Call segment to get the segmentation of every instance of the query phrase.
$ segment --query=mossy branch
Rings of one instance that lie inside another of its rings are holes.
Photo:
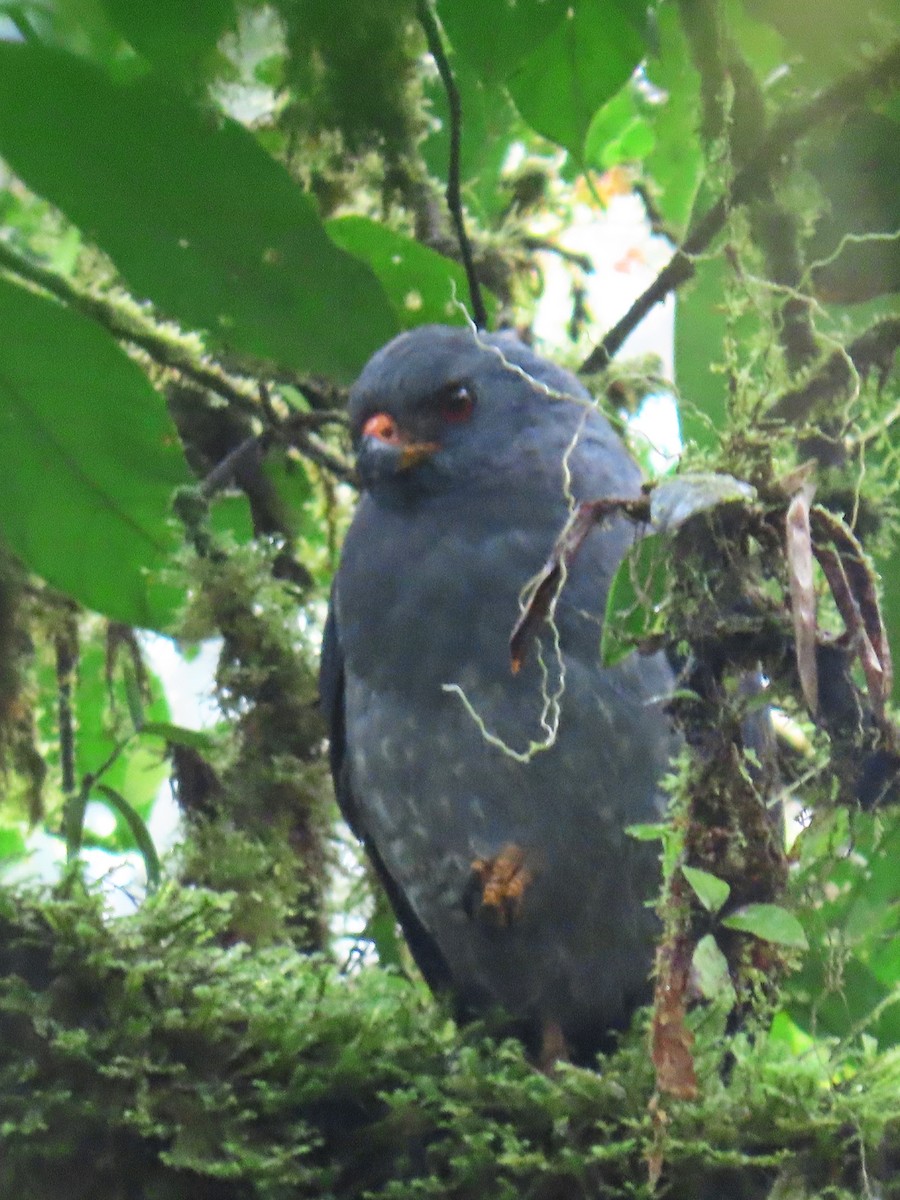
[[[173,371],[216,395],[241,412],[267,422],[269,417],[260,401],[259,385],[254,381],[235,377],[203,356],[197,338],[184,336],[171,325],[164,325],[152,320],[129,298],[102,296],[24,255],[0,240],[0,268],[59,299],[68,307],[98,323],[118,341],[135,346],[145,353],[159,366]],[[295,412],[282,424],[281,435],[301,453],[342,479],[352,481],[354,474],[351,462],[314,433],[317,427],[344,421],[344,414],[330,407],[335,399],[329,390],[282,372],[278,379],[297,388],[311,403],[313,412]]]
[[[693,276],[695,257],[705,251],[723,228],[732,209],[758,196],[782,158],[798,140],[819,124],[857,105],[862,97],[874,91],[888,91],[900,84],[900,42],[895,42],[881,55],[821,91],[807,103],[779,114],[756,149],[736,174],[729,188],[695,224],[669,262],[623,317],[606,335],[580,367],[582,373],[590,374],[605,368],[630,334],[653,307]]]

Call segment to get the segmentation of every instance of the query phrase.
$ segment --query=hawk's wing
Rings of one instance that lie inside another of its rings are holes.
[[[328,726],[330,762],[336,797],[342,815],[353,833],[362,841],[400,924],[414,958],[429,986],[436,991],[450,988],[452,982],[449,970],[435,942],[413,910],[399,886],[390,874],[367,833],[364,819],[350,785],[344,698],[345,662],[340,640],[335,601],[335,580],[323,635],[319,681],[321,706]]]

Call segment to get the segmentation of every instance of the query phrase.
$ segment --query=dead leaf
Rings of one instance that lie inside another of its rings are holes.
[[[816,598],[813,573],[814,558],[810,522],[810,491],[804,487],[791,501],[786,515],[786,548],[797,663],[802,691],[811,715],[815,716],[818,710],[818,674],[816,649],[817,639]]]
[[[671,532],[699,513],[727,504],[739,503],[750,504],[756,497],[756,491],[751,485],[728,474],[698,472],[686,474],[663,480],[653,488],[650,498],[651,525],[660,532]]]
[[[510,637],[511,670],[516,675],[524,662],[529,648],[538,628],[549,613],[564,583],[565,573],[574,561],[586,537],[593,527],[611,514],[620,512],[634,520],[648,520],[650,507],[643,497],[638,499],[624,498],[604,498],[580,503],[562,530],[549,558],[535,580]]]
[[[693,1035],[686,1025],[686,996],[693,948],[690,938],[680,934],[673,940],[662,944],[657,951],[656,976],[652,1030],[652,1059],[656,1072],[658,1091],[682,1099],[695,1099],[698,1091],[692,1051]]]
[[[879,719],[883,718],[885,703],[891,693],[893,681],[893,669],[888,639],[878,599],[875,573],[860,544],[852,532],[840,518],[820,506],[814,506],[810,513],[811,526],[815,535],[814,552],[820,563],[865,674],[872,708]]]

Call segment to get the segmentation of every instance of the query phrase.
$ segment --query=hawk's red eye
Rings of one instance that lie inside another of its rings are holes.
[[[382,442],[393,445],[403,444],[403,438],[393,417],[383,412],[377,412],[367,418],[362,428],[362,436],[371,436]]]
[[[450,423],[458,423],[465,422],[471,417],[475,402],[474,396],[471,390],[463,385],[455,385],[438,395],[438,406],[440,414],[444,421]]]

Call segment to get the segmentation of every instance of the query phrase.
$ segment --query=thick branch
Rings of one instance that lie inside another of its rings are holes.
[[[861,97],[874,90],[888,90],[900,83],[900,42],[896,42],[882,55],[823,90],[807,103],[777,117],[756,150],[736,175],[730,189],[698,221],[666,266],[620,321],[610,330],[581,366],[581,373],[597,372],[607,365],[629,335],[653,307],[690,278],[694,272],[693,258],[704,251],[721,231],[732,208],[745,203],[759,193],[766,183],[771,172],[794,143],[816,125],[859,102]]]

